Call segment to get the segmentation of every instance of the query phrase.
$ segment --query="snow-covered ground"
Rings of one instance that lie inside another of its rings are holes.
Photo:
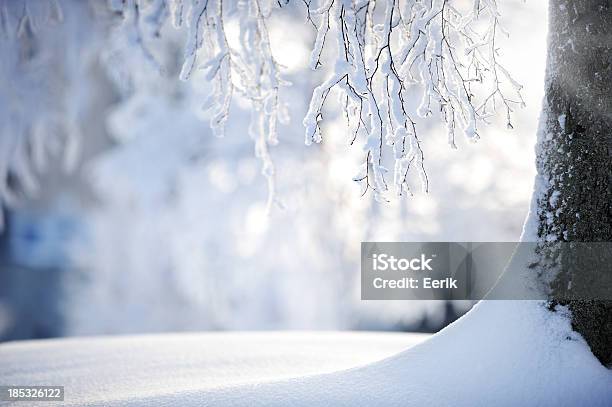
[[[164,334],[143,336],[91,337],[67,339],[11,342],[0,345],[0,384],[65,385],[65,404],[70,405],[119,405],[123,403],[157,405],[160,400],[167,400],[168,405],[181,405],[184,400],[201,400],[200,405],[210,404],[197,395],[211,390],[250,383],[261,383],[337,371],[371,363],[393,355],[425,340],[430,335],[413,333],[301,332],[281,332]]]
[[[66,405],[99,406],[361,406],[612,406],[612,372],[599,364],[581,338],[573,332],[563,312],[550,313],[536,301],[483,301],[463,318],[427,340],[427,336],[416,334],[348,333],[222,333],[116,337],[19,342],[0,345],[0,383],[39,385],[65,385]]]

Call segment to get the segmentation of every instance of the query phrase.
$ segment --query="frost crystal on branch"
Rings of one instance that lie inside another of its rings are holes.
[[[502,105],[511,128],[510,116],[514,106],[523,104],[519,85],[498,62],[494,38],[499,30],[499,15],[495,0],[473,0],[471,9],[461,10],[463,2],[447,0],[360,0],[323,0],[317,4],[312,0],[304,0],[308,11],[308,18],[318,31],[310,62],[311,68],[316,69],[326,62],[321,60],[325,46],[335,37],[336,59],[332,75],[314,90],[309,110],[304,120],[306,131],[306,144],[322,141],[320,123],[323,118],[322,108],[331,90],[337,88],[351,135],[351,144],[360,139],[364,149],[364,162],[361,172],[353,179],[365,185],[364,194],[371,187],[377,200],[383,200],[390,189],[385,177],[388,171],[383,165],[383,154],[389,150],[395,162],[393,185],[396,193],[401,196],[408,188],[407,178],[410,168],[417,170],[426,191],[427,183],[422,151],[416,129],[415,116],[426,117],[437,109],[447,125],[448,143],[455,149],[455,135],[458,130],[471,140],[478,139],[478,121],[485,121]],[[502,83],[508,84],[515,95],[513,100],[502,91]],[[408,102],[417,96],[422,100],[416,110]]]

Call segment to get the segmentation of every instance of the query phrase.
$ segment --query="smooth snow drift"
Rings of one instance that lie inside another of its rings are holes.
[[[77,406],[94,405],[164,405],[160,402],[165,399],[168,404],[179,406],[190,400],[201,406],[211,405],[211,401],[198,395],[210,390],[249,383],[259,383],[337,371],[367,364],[395,354],[426,339],[430,335],[399,333],[274,332],[266,333],[214,333],[197,334],[192,333],[137,336],[99,337],[15,342],[0,344],[0,385],[65,385],[65,405]],[[28,403],[18,402],[22,407]],[[45,402],[50,405],[61,404]]]
[[[50,384],[66,386],[67,405],[192,406],[569,406],[612,406],[612,372],[599,364],[580,336],[572,331],[568,319],[561,311],[550,313],[537,301],[482,301],[466,316],[426,341],[426,336],[411,334],[310,333],[266,334],[215,334],[57,340],[7,344],[0,346],[0,382],[15,384]],[[416,345],[388,359],[374,361],[412,345]],[[373,361],[366,366],[333,372]]]
[[[180,404],[194,406],[205,399],[207,404],[219,406],[458,406],[612,406],[612,372],[601,365],[591,353],[583,339],[571,330],[569,319],[562,312],[552,313],[546,310],[539,301],[483,301],[461,319],[428,340],[397,355],[365,367],[326,375],[288,380],[284,382],[217,390],[183,398]]]

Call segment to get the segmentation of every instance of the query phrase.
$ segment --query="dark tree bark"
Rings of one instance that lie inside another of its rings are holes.
[[[537,151],[538,184],[542,188],[537,192],[538,237],[541,241],[596,242],[612,242],[612,0],[550,0],[549,9],[548,64],[547,66],[545,98]],[[595,277],[586,266],[570,275],[557,276],[551,284],[552,304],[564,304],[571,310],[573,328],[585,338],[595,356],[606,366],[612,365],[612,301],[594,300],[567,300],[568,282],[582,281],[585,285]],[[607,264],[606,273],[612,273],[612,265]]]

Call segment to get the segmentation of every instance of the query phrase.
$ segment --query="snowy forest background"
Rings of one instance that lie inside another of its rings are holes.
[[[53,131],[55,122],[32,123],[30,113],[52,107],[79,122],[74,141],[80,154],[44,154],[21,181],[26,192],[4,207],[5,223],[0,236],[0,340],[76,335],[197,330],[312,329],[370,329],[436,331],[467,310],[471,304],[412,301],[363,302],[359,298],[359,250],[361,241],[517,241],[528,207],[535,170],[533,151],[545,69],[546,1],[500,1],[502,20],[511,37],[499,36],[500,59],[522,86],[527,107],[516,111],[510,130],[503,115],[479,131],[482,138],[475,144],[458,137],[456,151],[447,146],[444,126],[435,120],[419,121],[430,192],[418,191],[399,202],[377,203],[352,180],[361,150],[350,146],[340,109],[332,101],[326,106],[323,143],[304,147],[303,122],[313,90],[332,66],[313,73],[307,66],[316,32],[306,22],[306,10],[298,1],[276,11],[269,26],[273,53],[283,67],[281,75],[293,85],[283,88],[279,97],[288,102],[288,119],[278,127],[279,143],[269,150],[276,168],[276,198],[281,202],[267,215],[268,188],[248,132],[250,107],[238,94],[234,97],[224,138],[215,137],[202,106],[212,88],[204,72],[195,71],[187,82],[179,79],[186,32],[164,25],[161,36],[143,33],[144,47],[134,47],[133,36],[103,2],[74,2],[59,24],[39,24],[30,53],[36,56],[28,72],[14,71],[9,59],[0,60],[0,143],[10,143],[8,133],[37,124],[40,132]],[[12,40],[1,38],[0,55],[11,53]],[[225,27],[230,37],[237,34],[236,23]],[[59,107],[59,93],[71,103]]]

